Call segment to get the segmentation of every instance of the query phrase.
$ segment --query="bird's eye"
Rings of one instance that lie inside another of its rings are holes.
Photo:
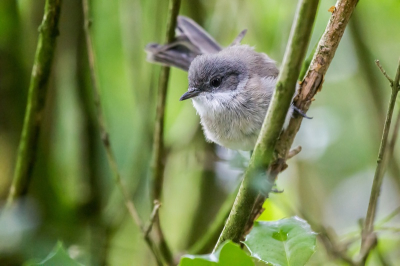
[[[220,86],[221,82],[221,78],[215,78],[210,81],[211,86],[215,87],[215,88]]]

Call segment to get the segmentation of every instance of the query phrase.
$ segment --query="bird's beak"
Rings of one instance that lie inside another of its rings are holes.
[[[196,88],[189,88],[189,90],[181,96],[180,101],[181,101],[195,97],[201,93],[201,91]]]

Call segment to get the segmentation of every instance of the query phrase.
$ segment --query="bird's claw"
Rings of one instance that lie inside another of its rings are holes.
[[[311,119],[313,119],[313,117],[310,117],[306,115],[303,111],[294,105],[292,105],[293,108],[295,112],[304,118]]]

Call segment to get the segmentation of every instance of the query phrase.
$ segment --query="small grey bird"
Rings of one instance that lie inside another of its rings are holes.
[[[191,19],[179,16],[177,27],[178,36],[175,42],[167,45],[149,44],[146,49],[150,61],[178,67],[189,72],[189,89],[179,100],[192,99],[195,108],[200,117],[206,139],[230,149],[248,151],[253,150],[262,126],[276,83],[279,72],[275,62],[265,54],[256,52],[251,46],[239,44],[247,31],[242,31],[230,46],[223,49],[213,38]],[[288,112],[286,122],[292,116],[294,106]]]

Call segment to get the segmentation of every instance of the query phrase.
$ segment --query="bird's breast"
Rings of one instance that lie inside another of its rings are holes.
[[[254,147],[264,119],[267,108],[267,106],[253,103],[248,101],[244,102],[237,99],[232,95],[217,95],[212,97],[206,97],[204,96],[193,98],[193,104],[201,119],[201,123],[206,137],[208,140],[230,149],[247,150],[252,150]],[[231,99],[226,98],[231,97]]]

